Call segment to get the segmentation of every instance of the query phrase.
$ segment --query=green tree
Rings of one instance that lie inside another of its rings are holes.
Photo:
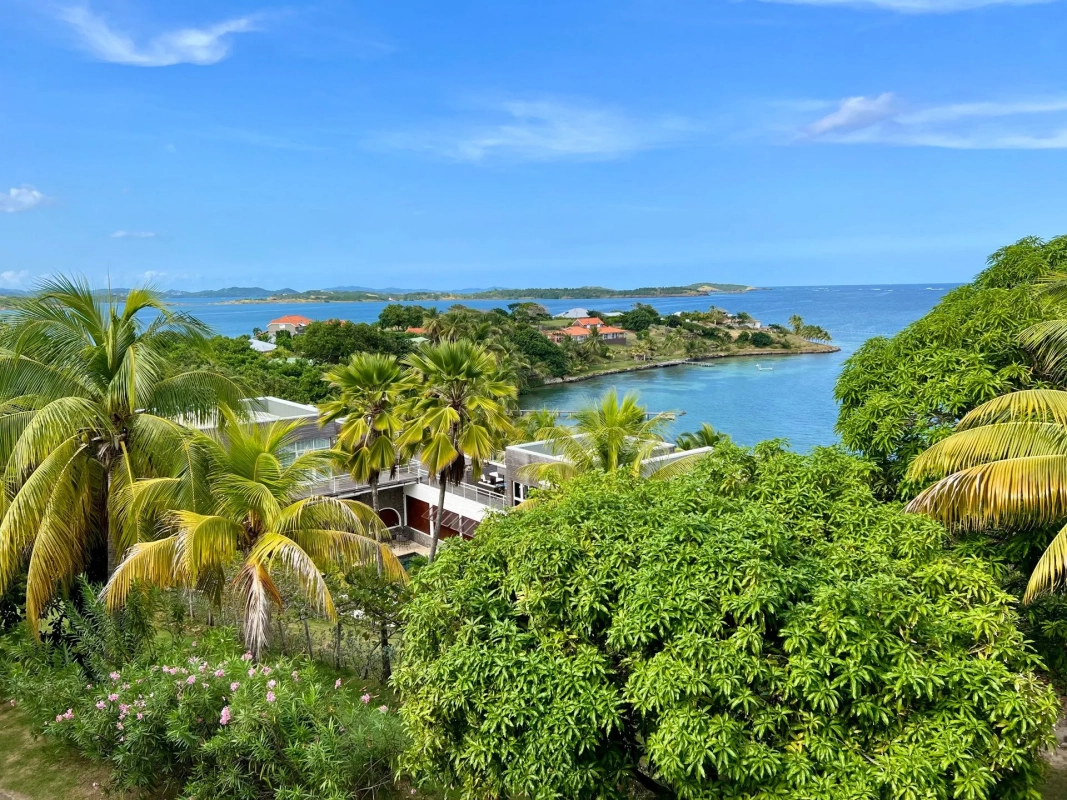
[[[412,373],[412,397],[403,409],[409,423],[397,440],[403,451],[417,452],[423,465],[436,479],[440,491],[429,556],[432,563],[442,531],[446,486],[462,481],[469,462],[474,478],[480,477],[482,465],[510,435],[512,427],[504,403],[518,394],[514,386],[500,379],[496,362],[492,354],[483,347],[465,340],[421,347],[404,360]]]
[[[562,349],[538,331],[528,325],[519,325],[504,334],[536,368],[554,377],[560,377],[567,374],[567,357]]]
[[[214,417],[222,406],[239,407],[242,389],[228,377],[210,370],[169,371],[168,357],[175,347],[202,344],[208,328],[192,317],[171,311],[150,289],[133,289],[122,299],[94,292],[86,282],[61,277],[43,284],[36,294],[16,300],[7,324],[0,329],[0,462],[6,467],[0,506],[0,595],[28,560],[26,614],[35,622],[56,589],[87,569],[98,578],[111,572],[126,543],[115,520],[115,493],[136,479],[153,475],[156,463],[173,449],[182,432],[178,420],[203,422]]]
[[[680,450],[690,450],[707,447],[712,447],[731,440],[728,435],[715,430],[709,423],[702,423],[701,427],[696,432],[684,432],[677,437],[676,444]]]
[[[335,448],[345,468],[355,481],[368,484],[371,488],[372,504],[375,513],[379,513],[378,488],[381,474],[394,475],[399,461],[399,451],[395,442],[403,424],[399,411],[406,385],[404,371],[394,355],[356,354],[348,363],[327,372],[324,379],[338,392],[337,398],[326,402],[320,407],[322,423],[341,421],[342,425]]]
[[[655,308],[647,304],[637,302],[631,310],[613,319],[618,326],[624,329],[636,332],[645,331],[653,325],[660,324],[661,320],[659,313]]]
[[[421,327],[427,310],[420,305],[406,305],[395,303],[385,306],[379,315],[379,326],[386,329],[399,330],[404,330],[410,327]]]
[[[409,340],[400,334],[383,330],[377,326],[340,320],[312,321],[303,333],[294,339],[293,348],[297,353],[320,364],[330,364],[345,363],[354,353],[365,352],[388,353],[400,356],[410,350]]]
[[[524,511],[489,518],[475,539],[450,549],[417,576],[406,616],[405,658],[395,677],[412,742],[403,764],[419,780],[454,786],[460,797],[625,798],[640,784],[660,796],[686,798],[993,798],[1015,800],[1035,797],[1059,705],[1054,693],[1034,672],[1040,665],[1014,623],[1013,598],[999,588],[992,564],[950,545],[941,525],[877,501],[868,486],[869,465],[830,448],[803,457],[764,444],[754,452],[723,446],[688,474],[665,481],[639,481],[620,473],[583,476]]]
[[[1044,242],[1028,238],[992,254],[988,266],[971,284],[949,292],[933,310],[892,338],[872,338],[848,359],[834,390],[840,406],[837,429],[845,446],[868,455],[876,464],[886,491],[894,494],[909,464],[918,454],[949,433],[955,423],[976,406],[1006,392],[1029,387],[1033,381],[1032,360],[1020,344],[1019,334],[1034,323],[1060,316],[1035,288],[1035,280],[1066,263],[1067,237]]]
[[[216,439],[191,431],[164,476],[133,482],[121,498],[122,515],[135,541],[104,590],[110,608],[121,608],[135,584],[207,588],[218,601],[226,569],[240,564],[233,585],[241,611],[243,639],[257,657],[269,643],[272,610],[284,602],[273,575],[282,570],[294,576],[308,601],[329,619],[335,618],[335,606],[322,572],[358,564],[383,564],[384,575],[394,580],[407,580],[404,570],[382,538],[380,521],[372,509],[357,501],[306,494],[318,474],[332,463],[329,451],[311,451],[292,459],[291,444],[300,422],[244,425],[226,412]]]
[[[640,404],[636,393],[627,393],[620,403],[616,390],[611,388],[596,402],[579,410],[572,415],[572,425],[552,427],[539,432],[538,438],[550,441],[555,453],[563,460],[527,465],[519,470],[519,478],[544,482],[561,482],[590,471],[611,472],[619,470],[640,476],[643,462],[663,447],[663,432],[668,420],[663,414],[649,414],[646,407]]]

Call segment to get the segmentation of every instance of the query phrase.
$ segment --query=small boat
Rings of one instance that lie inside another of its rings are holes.
[[[757,363],[756,366],[758,371],[773,371],[773,366],[768,367],[764,367]]]

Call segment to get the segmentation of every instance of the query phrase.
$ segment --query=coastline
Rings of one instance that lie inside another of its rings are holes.
[[[514,298],[490,297],[479,297],[461,294],[436,297],[397,298],[385,296],[377,296],[355,299],[336,299],[328,297],[289,297],[243,298],[215,301],[211,305],[294,304],[327,303],[333,304],[386,302],[395,303],[461,302],[465,300],[495,300],[501,302],[519,302],[551,300],[651,300],[666,298],[703,298],[721,295],[738,295],[767,290],[771,287],[747,287],[739,290],[709,290],[704,292],[664,293],[653,295],[610,295],[594,296],[568,295],[557,298],[528,297]]]
[[[694,358],[673,359],[665,361],[636,363],[629,366],[604,370],[581,375],[547,379],[536,388],[579,382],[605,376],[654,369],[687,365],[696,365],[713,360],[735,358],[823,354],[840,352],[841,348],[833,345],[814,345],[789,350],[775,349],[764,349],[730,353],[714,353]]]

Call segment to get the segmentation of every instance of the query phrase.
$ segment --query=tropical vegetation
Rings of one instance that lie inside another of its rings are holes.
[[[867,464],[830,448],[802,457],[768,444],[751,451],[725,444],[687,473],[666,481],[639,480],[624,471],[580,475],[529,508],[487,520],[475,540],[448,550],[416,577],[405,633],[405,658],[394,679],[405,700],[400,710],[413,741],[402,760],[417,780],[445,780],[464,797],[546,797],[623,798],[642,786],[664,797],[1033,798],[1060,703],[1039,675],[1040,663],[1015,625],[1013,598],[999,586],[993,563],[952,544],[940,524],[879,501],[870,489]]]

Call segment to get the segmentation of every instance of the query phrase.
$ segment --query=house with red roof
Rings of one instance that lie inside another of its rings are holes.
[[[283,316],[271,321],[267,327],[267,332],[272,335],[280,331],[286,331],[293,335],[303,333],[307,326],[311,324],[312,320],[300,315],[292,314]]]
[[[549,333],[549,338],[558,343],[566,337],[579,342],[585,341],[589,336],[591,331],[595,329],[606,344],[625,344],[627,330],[607,325],[598,317],[583,317],[575,320],[571,326]]]

